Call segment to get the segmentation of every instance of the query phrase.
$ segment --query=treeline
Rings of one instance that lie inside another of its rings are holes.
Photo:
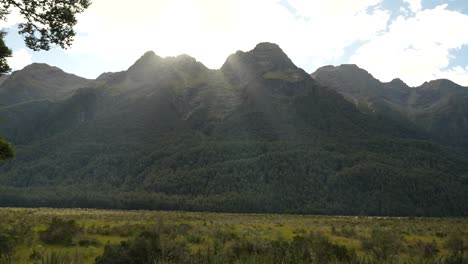
[[[206,141],[195,141],[169,145],[162,144],[157,147],[125,145],[110,147],[96,144],[66,145],[60,151],[52,150],[47,159],[35,159],[36,155],[42,155],[20,147],[17,161],[5,162],[0,168],[0,206],[40,207],[78,207],[101,208],[175,210],[275,213],[365,215],[468,216],[468,199],[466,174],[468,167],[463,155],[451,153],[427,141],[395,140],[366,140],[366,146],[337,144],[324,139],[322,141],[310,143],[304,142]]]

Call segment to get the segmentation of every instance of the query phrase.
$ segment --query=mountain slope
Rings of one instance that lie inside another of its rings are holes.
[[[468,88],[460,86],[448,80],[437,80],[425,83],[419,87],[411,88],[399,79],[395,79],[388,83],[382,83],[363,70],[354,65],[342,65],[337,67],[327,66],[320,68],[311,75],[316,81],[333,89],[343,95],[346,99],[354,104],[363,112],[386,116],[400,122],[413,125],[426,132],[441,142],[449,143],[458,146],[462,146],[468,149],[468,123],[467,119],[468,113]]]
[[[79,89],[69,98],[57,102],[39,101],[13,105],[0,109],[5,121],[0,124],[0,133],[18,145],[17,159],[0,165],[0,204],[11,206],[63,206],[160,209],[206,210],[244,212],[397,215],[464,215],[468,214],[466,189],[468,168],[463,155],[425,140],[425,136],[390,119],[376,117],[361,112],[336,92],[320,85],[291,61],[276,44],[261,43],[248,53],[239,51],[229,57],[220,70],[210,70],[189,56],[162,58],[151,52],[146,53],[126,71],[100,76],[95,87]]]
[[[72,74],[65,73],[61,69],[44,64],[34,63],[19,71],[14,72],[6,79],[0,83],[0,105],[10,105],[28,101],[48,99],[49,100],[59,100],[71,96],[76,89],[91,85],[91,81]]]

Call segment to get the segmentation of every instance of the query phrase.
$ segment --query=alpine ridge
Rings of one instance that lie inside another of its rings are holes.
[[[443,144],[449,144],[468,149],[468,124],[466,120],[468,113],[467,103],[468,99],[468,89],[446,79],[433,80],[425,83],[418,87],[411,88],[399,79],[395,79],[388,83],[382,83],[363,70],[355,66],[350,70],[347,65],[335,66],[327,66],[320,68],[310,76],[323,85],[331,88],[343,95],[346,99],[354,104],[363,112],[371,112],[376,115],[385,115],[417,127]]]

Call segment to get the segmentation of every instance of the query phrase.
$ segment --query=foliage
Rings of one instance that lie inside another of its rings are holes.
[[[6,45],[4,41],[5,35],[6,37],[6,32],[2,31],[0,31],[0,75],[4,73],[9,72],[11,69],[8,64],[7,62],[7,58],[10,57],[11,57],[12,53],[11,49],[9,49]]]
[[[458,232],[452,232],[448,237],[446,243],[445,242],[445,247],[454,255],[462,255],[464,250],[464,240],[460,233]]]
[[[0,219],[0,263],[13,263],[13,258],[17,247],[23,245],[27,245],[31,243],[33,239],[33,235],[32,223],[28,221],[24,221],[26,216],[23,214],[18,214],[15,219]]]
[[[40,232],[39,235],[41,241],[48,244],[73,245],[75,241],[74,240],[83,233],[83,229],[73,220],[66,221],[56,217],[52,219],[52,220],[46,230]]]
[[[418,255],[419,255],[424,259],[434,259],[440,251],[438,247],[436,242],[434,240],[431,242],[425,242],[420,240],[419,239],[415,245],[414,244],[414,249],[416,250]]]
[[[66,252],[61,252],[53,251],[48,253],[44,256],[41,259],[38,263],[43,264],[75,264],[82,263],[81,259]]]
[[[105,246],[103,255],[96,259],[96,264],[130,263],[157,263],[161,262],[168,263],[181,263],[188,260],[188,249],[185,244],[168,241],[161,241],[160,234],[155,232],[145,231],[140,234],[136,237],[127,241],[123,241],[118,245],[111,245],[109,244]]]
[[[8,236],[8,235],[0,233],[0,258],[10,259],[14,252],[15,244],[11,237]]]
[[[415,263],[435,264],[466,263],[467,255],[466,249],[456,255],[444,249],[438,250],[436,245],[446,245],[450,236],[439,235],[458,232],[458,237],[467,238],[468,223],[462,218],[430,218],[334,216],[237,214],[152,211],[130,211],[75,209],[32,209],[2,208],[0,212],[0,233],[15,237],[13,253],[8,256],[9,263],[51,263],[65,259],[65,263],[93,263],[97,260],[103,263],[141,263],[148,259],[157,263],[360,263],[364,264],[385,263]],[[41,230],[50,225],[54,218],[58,218],[65,222],[73,220],[82,227],[82,235],[78,237],[72,245],[52,244],[45,244],[40,239]],[[386,259],[378,258],[370,251],[364,251],[360,242],[365,239],[373,240],[375,247],[382,247],[389,235],[388,230],[400,236],[400,249]],[[383,230],[386,235],[381,235],[369,230]],[[340,227],[334,233],[330,232],[332,226]],[[342,233],[340,230],[354,230]],[[82,241],[95,241],[90,244]],[[28,227],[22,229],[21,224]]]
[[[14,154],[14,147],[11,143],[7,142],[1,137],[0,138],[0,161],[8,159],[13,158]]]
[[[393,230],[387,229],[382,229],[380,228],[372,230],[370,237],[366,238],[365,236],[362,240],[362,246],[363,250],[367,252],[378,260],[383,261],[395,256],[399,255],[401,249],[403,245],[402,237],[397,233]]]

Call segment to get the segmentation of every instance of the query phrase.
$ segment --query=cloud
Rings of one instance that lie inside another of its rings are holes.
[[[8,15],[6,20],[0,20],[0,29],[4,29],[9,28],[19,23],[24,22],[24,19],[21,15],[18,9],[14,8],[12,8],[10,14]]]
[[[310,72],[325,64],[356,63],[384,82],[399,77],[411,85],[418,85],[424,81],[437,78],[449,78],[468,86],[466,65],[453,65],[453,52],[468,44],[467,23],[468,16],[457,11],[449,10],[447,4],[431,9],[423,8],[421,0],[405,0],[393,10],[384,9],[390,0],[355,0],[351,1],[335,0],[236,0],[100,0],[93,2],[90,8],[78,16],[78,23],[75,28],[78,33],[71,49],[65,51],[68,58],[91,58],[95,67],[86,73],[89,78],[108,70],[109,62],[123,68],[128,67],[146,51],[152,50],[161,56],[175,56],[181,54],[189,54],[211,68],[219,68],[224,62],[228,55],[238,50],[250,50],[259,42],[267,41],[279,44],[295,63]]]
[[[435,74],[436,79],[448,79],[453,81],[456,83],[466,86],[468,86],[468,66],[463,67],[461,66],[457,66],[449,68],[443,71],[440,71]]]
[[[404,2],[408,4],[411,11],[413,12],[417,12],[421,10],[422,9],[422,5],[421,1],[423,0],[403,0]]]
[[[278,43],[298,65],[310,65],[321,66],[322,63],[339,58],[344,55],[346,47],[359,40],[368,40],[386,28],[390,13],[380,8],[381,0],[342,1],[338,0],[325,1],[317,0],[292,0],[280,2],[276,0],[239,0],[235,1],[207,0],[139,0],[127,1],[101,0],[94,2],[90,9],[79,17],[77,28],[79,33],[70,53],[92,53],[102,58],[126,60],[129,64],[147,50],[153,50],[160,56],[170,56],[186,53],[197,58],[209,67],[216,68],[220,67],[228,55],[238,50],[251,50],[258,42],[267,41]],[[108,12],[111,5],[113,12]]]
[[[26,66],[32,63],[32,58],[31,56],[26,49],[20,49],[18,50],[14,50],[12,56],[13,57],[8,58],[7,61],[12,70],[20,70]]]
[[[390,24],[388,31],[371,39],[368,43],[362,45],[350,59],[350,62],[355,63],[368,70],[376,77],[383,81],[388,81],[398,76],[412,86],[416,86],[427,80],[450,77],[462,81],[462,84],[467,85],[466,78],[467,69],[460,66],[449,68],[452,52],[457,50],[468,44],[468,35],[465,31],[468,27],[468,16],[459,12],[447,10],[447,5],[440,5],[433,9],[427,9],[419,11],[411,17],[400,16]]]

